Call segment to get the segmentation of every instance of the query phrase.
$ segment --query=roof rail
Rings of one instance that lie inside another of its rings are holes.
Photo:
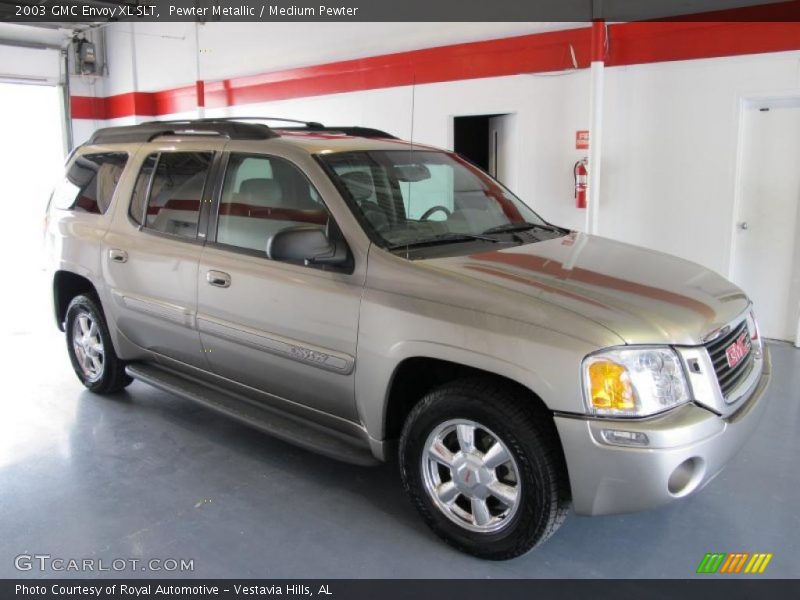
[[[196,120],[153,121],[131,126],[123,126],[98,129],[89,140],[88,144],[123,143],[148,142],[158,137],[169,135],[180,135],[221,136],[229,139],[246,140],[263,140],[278,137],[277,133],[265,125],[252,123],[244,123],[226,119],[200,119]]]
[[[193,120],[193,124],[208,121],[234,122],[239,121],[273,121],[293,124],[295,125],[275,127],[273,129],[292,131],[310,131],[332,133],[338,133],[355,137],[376,138],[399,139],[393,135],[379,129],[356,126],[326,126],[319,122],[313,121],[306,121],[279,117],[259,116],[238,116],[234,117],[229,117]]]
[[[230,121],[274,121],[298,124],[311,129],[325,129],[324,125],[318,122],[276,117],[262,116],[237,116],[235,117],[228,117],[222,118],[219,120]]]
[[[95,144],[148,142],[162,136],[175,135],[198,136],[220,136],[234,140],[264,140],[279,137],[281,131],[315,132],[346,135],[356,137],[398,139],[394,136],[378,129],[355,126],[329,127],[317,122],[268,117],[227,117],[217,118],[158,121],[150,121],[135,125],[103,128],[96,131],[87,144]],[[274,129],[262,123],[249,123],[244,121],[276,121],[294,124],[290,126]]]
[[[397,137],[384,131],[372,128],[357,126],[343,126],[339,127],[333,126],[307,127],[295,127],[294,126],[277,128],[278,132],[283,131],[314,132],[335,134],[337,133],[354,137],[374,138],[397,139]]]

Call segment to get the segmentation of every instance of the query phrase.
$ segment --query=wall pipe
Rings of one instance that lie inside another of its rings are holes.
[[[74,140],[71,107],[70,79],[69,62],[69,47],[61,49],[62,66],[61,81],[59,82],[62,99],[62,112],[61,116],[62,124],[64,151],[66,157],[73,150],[74,144]]]
[[[200,37],[199,32],[200,22],[195,20],[195,43],[196,65],[196,95],[197,117],[202,119],[205,115],[205,87],[204,82],[201,78],[200,67],[200,54],[201,50],[200,45]]]
[[[131,64],[131,79],[133,91],[134,108],[136,104],[137,93],[139,89],[138,70],[138,60],[136,48],[136,34],[135,21],[130,21],[130,42]],[[133,123],[136,124],[143,120],[134,112],[134,118]]]
[[[590,117],[589,164],[588,187],[586,219],[586,232],[597,235],[599,222],[602,158],[602,136],[604,73],[607,33],[605,20],[597,19],[592,22],[591,41],[590,92]]]

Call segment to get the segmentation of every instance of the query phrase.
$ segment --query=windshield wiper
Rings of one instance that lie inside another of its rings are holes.
[[[400,243],[389,246],[389,250],[411,247],[440,244],[445,243],[453,243],[478,240],[498,243],[498,239],[481,234],[458,233],[454,232],[448,232],[425,238],[404,243]]]
[[[532,229],[541,229],[547,231],[557,232],[561,230],[554,226],[546,224],[541,224],[526,222],[519,222],[515,223],[510,223],[490,228],[482,232],[482,235],[486,235],[500,233],[510,233],[529,230]]]

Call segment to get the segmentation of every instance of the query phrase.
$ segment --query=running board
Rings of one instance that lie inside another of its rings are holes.
[[[126,373],[132,377],[159,389],[196,402],[282,440],[340,461],[364,466],[378,464],[378,460],[373,456],[366,443],[362,446],[358,440],[328,430],[307,420],[250,401],[241,396],[227,392],[216,387],[153,364],[134,363],[126,366]]]

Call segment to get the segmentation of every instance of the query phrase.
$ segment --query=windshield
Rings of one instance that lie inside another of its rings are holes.
[[[549,227],[540,217],[500,184],[479,169],[457,155],[439,151],[416,150],[349,151],[320,156],[382,244],[391,248],[433,240],[456,241],[462,239],[481,239],[493,241],[488,235],[531,225]]]

